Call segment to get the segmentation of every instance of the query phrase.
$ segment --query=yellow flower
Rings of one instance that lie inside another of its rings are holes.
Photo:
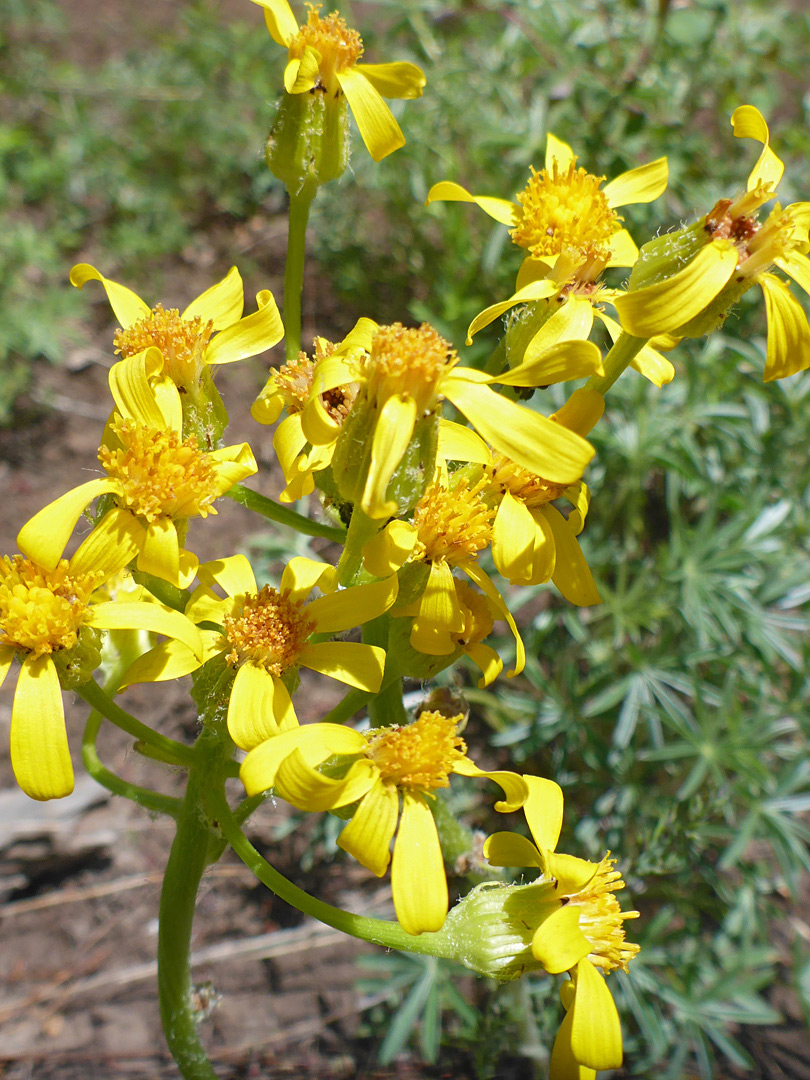
[[[331,440],[316,447],[308,446],[302,426],[302,413],[311,393],[316,368],[337,350],[344,350],[351,345],[351,333],[338,346],[319,336],[315,339],[312,359],[302,351],[297,359],[272,372],[259,396],[251,408],[251,415],[260,423],[270,425],[275,423],[284,409],[288,414],[274,432],[273,443],[285,480],[285,487],[279,497],[281,502],[293,502],[313,492],[315,484],[314,474],[328,467],[331,463],[338,435],[357,394],[358,383],[334,387],[319,397],[319,406],[333,426],[334,435]]]
[[[707,216],[683,233],[693,234],[699,243],[685,251],[692,258],[681,270],[647,284],[631,275],[629,291],[615,301],[623,328],[636,337],[648,337],[656,333],[701,335],[721,325],[732,304],[756,282],[764,293],[768,331],[764,381],[785,377],[810,367],[810,327],[805,312],[784,281],[768,271],[775,265],[810,294],[810,269],[808,233],[810,229],[810,202],[799,202],[784,208],[777,203],[764,222],[759,221],[759,209],[775,197],[785,166],[770,147],[768,126],[759,111],[749,104],[737,108],[730,119],[736,137],[753,139],[763,144],[762,152],[749,176],[746,191],[731,199],[721,199]],[[671,242],[673,257],[681,263],[676,236],[659,238],[662,243]]]
[[[275,42],[288,49],[288,61],[284,75],[284,87],[288,94],[303,94],[317,89],[333,100],[345,95],[366,146],[373,159],[378,161],[405,144],[405,138],[383,98],[415,98],[421,96],[426,79],[422,71],[413,63],[360,64],[364,46],[359,34],[348,26],[336,11],[321,19],[320,5],[308,4],[308,21],[300,28],[287,0],[252,0],[263,8],[268,29]]]
[[[36,514],[19,532],[18,545],[21,551],[49,570],[53,570],[80,516],[98,495],[112,494],[115,505],[100,522],[106,536],[128,548],[136,547],[138,569],[185,588],[194,577],[198,559],[180,544],[188,519],[217,512],[212,503],[237,483],[258,470],[250,447],[245,443],[205,453],[200,450],[195,436],[183,439],[181,397],[176,385],[161,373],[164,358],[157,348],[149,348],[112,367],[109,380],[116,408],[98,456],[108,477],[91,480],[67,493]]]
[[[243,318],[244,294],[241,276],[235,267],[219,282],[194,299],[181,314],[177,309],[164,309],[160,303],[152,309],[130,289],[106,278],[90,264],[78,264],[71,269],[70,280],[79,289],[92,279],[102,284],[121,328],[114,336],[115,351],[125,360],[151,346],[159,348],[164,359],[164,370],[176,385],[188,393],[195,394],[204,368],[237,361],[261,353],[279,342],[285,332],[271,291],[263,290],[257,294],[257,311]]]
[[[625,886],[608,853],[598,864],[556,852],[563,817],[563,794],[554,781],[524,775],[530,793],[523,807],[535,844],[517,834],[499,832],[488,838],[483,850],[492,865],[538,867],[543,873],[538,882],[550,884],[540,923],[533,935],[531,946],[533,957],[552,975],[570,971],[572,979],[564,984],[561,991],[566,1014],[554,1044],[551,1061],[550,1080],[586,1080],[594,1075],[593,1070],[618,1068],[622,1062],[622,1039],[618,1013],[603,976],[617,969],[625,971],[640,947],[625,940],[624,920],[639,916],[637,911],[622,912],[614,894]]]
[[[477,332],[516,305],[547,301],[543,314],[555,325],[543,325],[521,356],[524,363],[555,342],[588,337],[595,314],[604,321],[614,338],[611,320],[603,315],[600,304],[613,301],[616,291],[597,284],[604,268],[633,266],[639,252],[615,208],[636,202],[651,202],[666,189],[668,169],[665,157],[622,174],[602,188],[603,177],[597,177],[576,166],[577,158],[568,144],[548,133],[545,166],[539,173],[532,169],[532,177],[515,202],[488,196],[472,195],[459,185],[445,180],[432,187],[426,201],[458,201],[475,203],[498,222],[508,225],[514,243],[529,252],[518,273],[514,295],[481,311],[468,328],[468,345]],[[671,364],[649,347],[632,365],[658,385],[672,378]]]
[[[21,555],[0,561],[0,684],[6,678],[15,654],[22,661],[11,715],[11,761],[19,786],[32,798],[42,800],[67,796],[73,789],[73,773],[66,735],[61,687],[72,688],[86,682],[100,662],[100,630],[138,629],[164,634],[183,642],[190,653],[202,654],[202,642],[196,627],[183,615],[157,603],[141,589],[123,601],[94,602],[94,594],[117,575],[137,550],[125,536],[113,544],[106,526],[90,533],[69,560],[59,559],[48,569]]]
[[[300,809],[319,812],[357,804],[337,843],[377,876],[383,876],[391,863],[393,901],[397,918],[408,934],[440,930],[448,911],[448,892],[441,847],[429,803],[437,789],[449,786],[449,775],[486,776],[501,785],[507,799],[495,805],[503,811],[520,808],[527,794],[527,784],[516,774],[504,771],[488,772],[479,769],[466,755],[466,746],[458,733],[464,718],[427,710],[411,725],[380,728],[363,733],[335,725],[315,724],[285,732],[251,750],[239,773],[249,796],[273,788],[277,794]],[[336,777],[333,768],[327,776],[317,768],[338,754],[344,764],[344,776]],[[389,847],[394,836],[393,860]]]
[[[491,465],[484,468],[487,485],[485,496],[498,502],[492,533],[492,553],[497,570],[513,584],[534,585],[551,579],[566,599],[580,607],[600,603],[599,594],[576,537],[584,526],[590,498],[588,488],[581,480],[572,485],[556,484],[522,468],[503,455],[494,455]],[[551,418],[585,436],[604,411],[604,400],[598,392],[584,388],[575,392],[563,408]],[[574,507],[566,519],[551,503],[564,496]]]
[[[452,570],[458,568],[480,588],[497,617],[506,620],[515,638],[516,658],[514,668],[506,675],[510,678],[524,669],[525,651],[515,622],[503,598],[488,575],[477,563],[477,555],[491,543],[495,510],[482,497],[488,482],[484,476],[471,485],[462,469],[448,477],[446,470],[438,470],[436,478],[414,508],[412,522],[394,520],[364,547],[364,566],[369,573],[379,577],[403,567],[403,588],[408,600],[394,611],[395,615],[414,616],[410,637],[412,648],[429,655],[448,655],[470,634],[469,643],[475,644],[468,596],[460,592]],[[499,673],[500,667],[493,673],[493,656],[478,651],[470,654],[476,663],[483,661],[482,671],[489,682]]]
[[[137,682],[170,680],[189,673],[219,654],[236,673],[228,707],[227,727],[236,745],[246,750],[298,724],[290,694],[299,667],[309,668],[360,689],[375,692],[380,688],[385,660],[384,649],[354,642],[311,640],[313,635],[336,635],[385,613],[397,596],[397,577],[337,591],[334,567],[301,557],[293,558],[283,572],[279,590],[266,585],[259,590],[249,561],[241,554],[201,565],[197,571],[202,584],[195,590],[186,608],[187,617],[197,623],[214,623],[220,630],[201,630],[204,647],[202,660],[178,642],[164,643],[138,659],[121,681],[124,687]],[[316,585],[325,594],[305,603],[307,596]],[[224,600],[212,590],[216,584],[226,592]]]
[[[388,486],[407,449],[418,422],[435,414],[444,397],[452,403],[487,442],[525,467],[546,474],[556,482],[571,483],[578,480],[594,451],[585,440],[532,410],[493,392],[489,384],[497,382],[515,386],[538,386],[603,372],[598,348],[585,341],[569,341],[554,346],[529,362],[495,378],[474,369],[461,367],[455,351],[432,327],[406,328],[398,323],[383,327],[362,319],[351,336],[351,347],[339,349],[317,366],[309,399],[302,415],[302,432],[314,447],[334,442],[338,426],[326,413],[320,400],[331,389],[356,382],[361,384],[352,415],[368,412],[371,445],[365,449],[367,469],[359,503],[364,513],[375,519],[390,517],[398,508],[386,495]],[[351,459],[358,469],[356,448],[349,447]]]

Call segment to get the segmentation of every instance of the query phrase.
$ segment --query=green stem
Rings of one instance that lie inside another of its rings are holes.
[[[505,368],[507,363],[506,344],[506,336],[504,334],[493,351],[490,355],[484,368],[485,372],[490,375],[499,375]]]
[[[343,540],[345,546],[337,566],[338,579],[340,584],[346,587],[354,583],[362,567],[363,549],[366,543],[378,533],[384,522],[368,517],[362,510],[359,505],[354,504],[348,530]]]
[[[127,782],[106,768],[100,760],[96,744],[103,716],[97,711],[93,709],[88,718],[82,742],[82,759],[87,771],[96,781],[114,794],[125,797],[151,811],[166,814],[176,819],[182,805],[180,800]]]
[[[324,538],[341,544],[347,533],[341,528],[314,521],[240,484],[236,484],[226,494],[238,503],[266,518],[288,527],[302,534]]]
[[[319,723],[343,723],[363,708],[372,696],[370,692],[354,688],[349,691],[337,705],[320,719]]]
[[[403,701],[402,677],[392,674],[391,668],[395,666],[395,660],[388,650],[391,619],[389,614],[384,614],[362,625],[362,643],[377,646],[386,650],[386,670],[380,690],[368,701],[368,716],[372,727],[384,727],[396,724],[405,725],[408,721]]]
[[[306,244],[306,231],[310,207],[316,189],[305,186],[299,194],[290,196],[288,242],[284,286],[284,315],[286,359],[288,363],[297,360],[301,346],[301,310]]]
[[[594,389],[604,395],[614,384],[649,340],[645,338],[637,338],[623,332],[609,351],[604,361],[605,374],[601,376],[593,375],[585,386],[589,389]]]
[[[184,612],[190,598],[190,594],[188,590],[181,589],[168,582],[146,573],[135,570],[133,576],[136,583],[142,585],[150,591],[160,602],[177,611]]]
[[[398,923],[355,914],[332,906],[307,894],[283,876],[266,861],[242,833],[230,810],[221,787],[208,793],[212,815],[217,819],[223,835],[239,857],[258,879],[282,899],[307,915],[350,935],[383,947],[449,958],[455,957],[455,946],[441,931],[414,936],[405,932]]]
[[[119,707],[92,678],[75,691],[106,719],[137,740],[153,748],[161,760],[174,765],[190,766],[195,760],[197,755],[192,748],[159,734]]]
[[[211,861],[211,854],[216,838],[205,815],[204,800],[206,791],[222,786],[221,770],[227,747],[216,731],[205,727],[195,743],[195,766],[189,770],[187,789],[177,820],[177,829],[167,864],[162,887],[159,915],[158,964],[158,989],[163,1030],[172,1055],[185,1080],[217,1080],[199,1038],[190,967],[192,925],[198,888],[204,871]]]

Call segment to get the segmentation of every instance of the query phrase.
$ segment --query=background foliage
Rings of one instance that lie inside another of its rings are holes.
[[[764,311],[751,293],[719,335],[675,351],[676,381],[660,392],[630,372],[611,394],[607,419],[593,433],[599,455],[589,477],[594,497],[583,543],[605,599],[601,608],[575,611],[548,587],[520,592],[529,660],[524,678],[481,693],[467,677],[471,747],[558,780],[566,791],[568,841],[582,856],[616,852],[642,918],[630,927],[644,948],[629,977],[618,977],[626,1022],[627,1076],[772,1075],[755,1028],[810,1018],[810,948],[794,927],[807,893],[810,787],[807,741],[810,466],[806,449],[810,374],[764,387]],[[588,169],[609,176],[666,152],[671,160],[671,189],[654,206],[628,209],[626,219],[638,242],[703,212],[744,185],[756,148],[732,139],[728,118],[735,105],[751,101],[769,117],[775,146],[787,163],[786,200],[808,196],[810,18],[803,3],[778,0],[654,2],[413,0],[341,5],[363,30],[371,59],[413,58],[427,70],[429,91],[402,114],[408,146],[377,167],[358,148],[351,173],[318,200],[313,225],[317,256],[341,303],[346,326],[361,312],[385,320],[428,318],[460,344],[469,319],[493,297],[508,295],[520,259],[503,230],[470,206],[421,207],[430,184],[452,178],[471,190],[508,197],[524,185],[530,162],[541,166],[547,130],[570,142]],[[6,102],[1,113],[0,398],[7,421],[36,355],[60,362],[81,339],[79,297],[65,286],[66,272],[79,250],[136,285],[169,273],[177,257],[193,259],[209,237],[284,206],[260,156],[283,60],[252,11],[225,23],[215,4],[187,3],[177,25],[145,47],[87,67],[69,58],[66,21],[55,3],[8,0],[0,17]],[[407,1044],[434,1060],[446,1045],[476,1046],[480,1075],[494,1075],[499,1057],[517,1045],[540,1059],[559,1021],[558,1001],[548,978],[519,991],[478,988],[462,995],[443,965],[405,957],[379,960],[400,1005],[382,1046],[389,1060]],[[456,806],[472,824],[485,818],[465,790]],[[465,357],[482,357],[497,340],[494,326]],[[544,412],[559,400],[548,391]]]

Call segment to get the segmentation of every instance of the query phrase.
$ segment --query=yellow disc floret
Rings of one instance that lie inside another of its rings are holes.
[[[511,231],[512,240],[538,258],[560,255],[570,249],[584,260],[609,260],[610,238],[621,229],[621,218],[610,206],[600,187],[605,178],[590,174],[583,168],[577,168],[575,159],[563,170],[555,160],[550,171],[532,169],[532,176],[526,188],[515,197],[524,209],[521,220]]]
[[[606,974],[618,968],[626,972],[628,963],[640,952],[640,946],[625,940],[624,920],[639,917],[638,911],[622,911],[614,894],[625,887],[620,872],[614,869],[616,861],[608,855],[601,861],[593,878],[580,892],[569,897],[567,903],[576,907],[579,919],[579,927],[592,946],[588,959]]]
[[[318,70],[321,84],[329,93],[336,94],[340,92],[336,77],[337,73],[352,67],[363,55],[363,42],[357,31],[349,28],[337,12],[333,12],[325,18],[320,17],[320,5],[308,4],[309,11],[307,23],[300,30],[289,46],[289,59],[302,59],[307,48],[316,50],[319,55]]]
[[[373,338],[368,366],[368,384],[370,395],[380,403],[395,395],[409,397],[415,400],[419,414],[431,411],[436,405],[439,396],[441,379],[459,362],[453,347],[432,327],[425,323],[418,328],[407,328],[399,323],[379,327]]]
[[[530,509],[537,508],[561,497],[568,485],[548,481],[517,465],[503,454],[493,454],[493,465],[488,470],[491,480],[491,490],[496,494],[508,492],[521,501]]]
[[[5,556],[0,564],[0,622],[2,629],[1,644],[26,650],[36,656],[73,648],[76,644],[87,606],[89,595],[104,575],[100,573],[71,574],[67,560],[61,560],[53,571],[46,571],[20,554],[11,558]]]
[[[177,432],[157,429],[132,421],[119,419],[112,427],[122,447],[114,450],[102,445],[98,459],[111,478],[119,482],[118,498],[121,505],[151,523],[162,516],[184,519],[217,512],[212,503],[219,493],[216,483],[216,470],[209,456],[199,450],[196,437],[192,436],[184,440]]]
[[[433,563],[444,559],[450,566],[458,565],[474,557],[491,542],[495,509],[487,506],[481,494],[487,482],[484,478],[471,487],[465,479],[460,479],[452,489],[434,483],[425,493],[414,508],[413,523],[417,531],[417,543],[414,556]]]
[[[227,656],[228,663],[234,666],[248,662],[263,668],[271,674],[279,677],[295,664],[315,626],[314,620],[308,617],[303,602],[290,599],[289,590],[280,591],[265,585],[257,594],[244,598],[239,614],[226,617],[224,621],[225,636],[231,649]]]
[[[183,319],[177,309],[165,309],[159,304],[146,316],[125,329],[117,331],[114,338],[115,351],[125,359],[151,346],[159,348],[164,358],[164,372],[179,386],[188,386],[197,381],[202,364],[202,356],[212,333],[213,323],[209,321],[205,323],[198,317]]]
[[[367,756],[378,768],[383,781],[397,786],[425,791],[449,786],[448,776],[456,763],[466,755],[466,745],[458,734],[458,728],[464,722],[461,715],[449,717],[439,712],[427,711],[421,714],[418,720],[407,726],[395,726],[374,731],[366,736],[368,741]]]

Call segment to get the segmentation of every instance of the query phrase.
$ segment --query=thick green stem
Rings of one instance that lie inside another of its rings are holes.
[[[217,1080],[197,1032],[198,1012],[194,1004],[194,991],[190,968],[192,926],[198,889],[204,871],[209,864],[216,840],[205,813],[204,799],[206,792],[222,786],[221,771],[228,748],[215,730],[204,728],[195,745],[196,765],[189,770],[187,789],[177,820],[177,829],[164,875],[159,914],[158,965],[158,989],[163,1030],[172,1055],[185,1080]]]
[[[99,757],[96,744],[103,716],[94,709],[89,715],[82,741],[82,758],[87,772],[100,784],[114,794],[123,796],[151,811],[166,814],[176,819],[182,805],[180,800],[130,783],[113,773],[104,766]]]
[[[286,359],[288,363],[297,359],[301,346],[301,306],[305,260],[306,240],[306,231],[310,207],[316,189],[306,185],[299,194],[290,195],[288,240],[284,287],[284,315]]]
[[[362,568],[362,559],[364,547],[380,530],[384,522],[368,517],[362,510],[359,505],[354,505],[348,531],[344,538],[344,550],[337,565],[338,579],[340,584],[347,587],[354,583]]]
[[[134,738],[155,749],[160,760],[176,765],[189,766],[195,761],[196,755],[192,748],[161,735],[122,709],[91,679],[78,688],[76,692],[106,719]]]
[[[305,535],[320,537],[342,544],[347,532],[341,528],[313,521],[298,513],[277,503],[270,499],[240,484],[236,484],[226,493],[230,498],[262,516]]]
[[[589,389],[594,389],[604,395],[614,384],[650,339],[638,338],[623,332],[605,357],[604,366],[605,374],[601,376],[593,375],[585,386]]]
[[[292,883],[271,866],[245,837],[233,816],[220,786],[209,792],[209,804],[211,813],[217,820],[224,837],[239,857],[258,879],[282,899],[307,915],[350,935],[383,947],[449,958],[455,957],[455,945],[442,931],[414,936],[404,931],[398,923],[355,914],[333,906],[311,896]]]
[[[397,675],[392,675],[390,659],[387,658],[385,674],[381,688],[368,702],[368,715],[372,727],[383,727],[395,724],[403,725],[407,723],[407,715],[404,707],[403,698],[402,678]],[[364,643],[380,647],[388,653],[391,618],[389,614],[384,614],[362,626],[362,639]]]

